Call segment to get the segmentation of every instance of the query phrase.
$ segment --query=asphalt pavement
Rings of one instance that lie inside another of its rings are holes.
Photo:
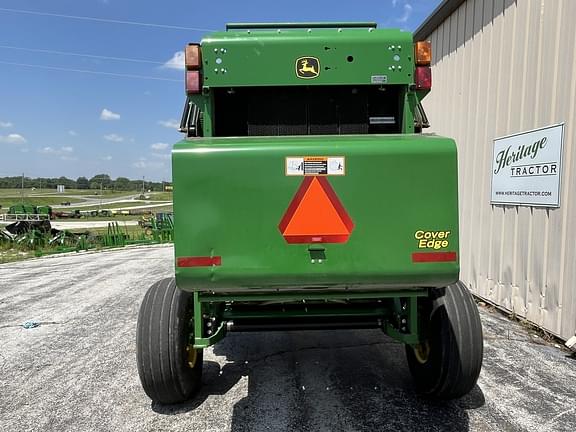
[[[567,352],[545,341],[496,312],[481,307],[485,338],[485,358],[479,382],[471,394],[457,401],[435,402],[420,398],[414,392],[404,356],[404,347],[378,331],[326,331],[231,334],[205,353],[203,388],[188,404],[161,406],[151,403],[140,387],[135,360],[135,324],[140,303],[150,283],[173,274],[173,249],[167,245],[48,257],[0,265],[0,431],[398,431],[576,431],[576,362]],[[31,319],[41,326],[27,330],[20,325]]]

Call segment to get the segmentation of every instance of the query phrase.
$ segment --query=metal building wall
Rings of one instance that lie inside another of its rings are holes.
[[[433,90],[423,103],[432,126],[431,131],[456,138],[459,148],[461,251],[461,279],[476,293],[566,339],[574,335],[576,330],[576,158],[573,148],[576,137],[576,0],[467,0],[428,36],[433,48]],[[561,207],[557,209],[494,205],[490,205],[491,162],[494,138],[565,121]]]

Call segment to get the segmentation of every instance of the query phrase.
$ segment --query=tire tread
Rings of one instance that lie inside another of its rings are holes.
[[[481,369],[483,353],[483,338],[480,317],[477,307],[471,294],[461,281],[442,289],[432,289],[430,297],[432,302],[431,323],[439,321],[438,327],[431,330],[439,332],[440,346],[434,355],[435,359],[428,364],[422,365],[417,362],[411,348],[407,346],[406,352],[410,370],[414,378],[417,389],[425,395],[442,399],[452,399],[461,397],[470,392],[476,384]]]
[[[185,362],[186,335],[184,326],[189,299],[189,294],[179,290],[176,286],[174,278],[168,278],[157,282],[150,287],[143,299],[138,318],[136,344],[138,370],[142,385],[147,395],[154,401],[165,404],[181,402],[187,400],[201,386],[202,352],[198,351],[197,364],[193,369],[189,368]]]

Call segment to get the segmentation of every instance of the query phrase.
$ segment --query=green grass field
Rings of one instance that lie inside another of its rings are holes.
[[[133,237],[137,237],[144,233],[144,229],[137,225],[124,226],[121,221],[117,221],[120,228],[121,232],[129,235]],[[103,228],[73,229],[67,231],[82,233],[88,231],[92,234],[96,235],[97,234],[105,234],[109,231],[107,227],[101,227]]]
[[[139,220],[141,217],[141,215],[116,215],[114,216],[102,216],[75,218],[55,218],[51,220],[53,222],[58,221],[63,222],[86,221],[116,221],[120,223],[126,221]]]
[[[41,206],[48,205],[52,206],[59,205],[63,202],[70,202],[71,206],[63,210],[72,210],[76,208],[83,210],[90,210],[102,208],[118,208],[142,205],[142,202],[129,202],[98,205],[97,201],[99,197],[108,199],[113,198],[118,198],[126,196],[134,196],[138,192],[130,191],[103,191],[101,196],[100,191],[88,190],[78,190],[70,189],[62,194],[57,193],[51,189],[36,190],[24,189],[23,198],[21,189],[0,189],[0,212],[6,212],[10,206],[23,203],[29,205]],[[149,193],[150,201],[171,201],[172,197],[172,193],[168,192]],[[93,199],[94,205],[87,207],[77,207],[73,205],[86,201],[81,198],[83,196]]]
[[[74,203],[82,202],[83,200],[75,198],[55,196],[56,197],[47,196],[42,197],[24,197],[23,201],[25,205],[45,206],[46,205],[52,206],[55,205],[59,205],[63,202],[67,202]],[[7,210],[10,206],[22,203],[22,198],[18,197],[0,197],[0,205],[2,208]]]
[[[172,201],[173,199],[173,193],[171,192],[152,192],[154,193],[147,194],[145,194],[150,196],[150,201]]]
[[[4,245],[0,244],[0,264],[18,261],[34,257],[35,255],[34,251],[24,251],[14,248],[13,248],[6,244]]]
[[[162,212],[173,212],[173,205],[165,205],[167,206],[156,207],[149,209],[155,213]]]
[[[50,196],[61,196],[61,197],[73,195],[77,195],[100,196],[100,190],[94,190],[86,189],[82,190],[78,189],[66,189],[65,193],[58,193],[52,189],[37,189],[33,190],[27,187],[24,191],[24,197],[33,195]],[[134,195],[139,193],[139,191],[113,191],[103,190],[101,195],[109,198],[130,195]],[[0,199],[4,197],[21,197],[21,189],[0,189]]]
[[[77,206],[71,205],[69,209],[60,209],[66,211],[73,210],[77,209],[81,211],[89,211],[103,209],[115,209],[122,208],[141,207],[147,205],[142,202],[136,202],[132,203],[128,202],[124,202],[122,203],[114,203],[98,205],[90,206]],[[161,211],[171,211],[172,207],[171,203],[160,207],[151,207],[150,211],[156,212]],[[142,208],[137,210],[146,210],[146,208]]]

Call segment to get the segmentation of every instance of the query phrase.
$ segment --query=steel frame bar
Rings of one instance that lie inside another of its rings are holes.
[[[194,348],[199,349],[206,348],[216,343],[227,334],[226,322],[235,319],[266,319],[282,317],[287,318],[318,318],[334,316],[356,317],[383,317],[382,331],[399,341],[410,345],[414,345],[420,342],[418,312],[418,298],[427,296],[427,289],[419,289],[410,291],[389,291],[377,293],[354,292],[322,293],[283,294],[208,294],[196,292],[193,294],[194,308]],[[264,301],[275,301],[282,302],[295,301],[302,302],[303,310],[276,311],[272,310],[237,310],[229,309],[222,312],[220,324],[210,336],[204,337],[204,316],[205,306],[224,303],[243,302],[261,302]],[[392,309],[386,307],[338,307],[338,305],[323,309],[317,308],[318,304],[306,304],[305,301],[352,300],[354,299],[393,299],[392,310],[400,319],[406,318],[406,325],[405,330],[396,328],[388,318]],[[405,305],[403,310],[403,300]]]
[[[195,300],[197,293],[199,301],[204,302],[247,302],[270,301],[285,302],[307,300],[339,300],[372,299],[426,297],[428,293],[427,289],[415,289],[413,290],[395,290],[376,292],[354,292],[350,291],[336,292],[319,292],[309,293],[300,291],[296,293],[284,293],[280,292],[265,294],[253,294],[249,293],[245,294],[235,294],[201,293],[195,292]]]

